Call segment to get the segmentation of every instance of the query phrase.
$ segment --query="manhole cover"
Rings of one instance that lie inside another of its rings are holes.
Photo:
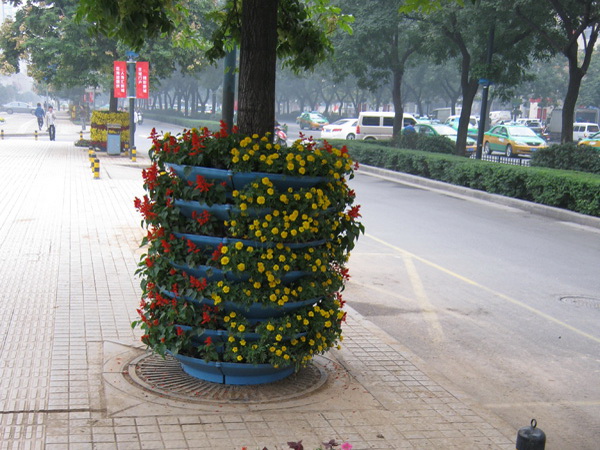
[[[311,364],[285,379],[277,382],[260,385],[246,386],[233,386],[214,383],[192,377],[185,373],[176,359],[170,356],[163,359],[161,356],[151,354],[142,356],[132,360],[124,374],[129,381],[149,391],[165,396],[188,402],[209,403],[259,403],[278,402],[291,399],[305,395],[318,389],[327,381],[327,370],[326,366],[334,363],[322,357],[315,358]]]
[[[581,296],[564,296],[560,298],[560,301],[565,303],[574,305],[579,306],[587,307],[595,309],[600,309],[600,299],[591,297]]]

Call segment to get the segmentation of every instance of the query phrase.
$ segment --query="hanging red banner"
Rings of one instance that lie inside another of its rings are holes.
[[[139,99],[149,99],[149,62],[136,62],[136,97]]]
[[[127,95],[127,63],[124,61],[114,61],[114,98],[125,98]]]

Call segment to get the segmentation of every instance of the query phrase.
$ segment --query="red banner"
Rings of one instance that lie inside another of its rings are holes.
[[[125,61],[114,61],[114,98],[125,98],[127,95],[127,65]]]
[[[149,62],[136,62],[136,97],[139,99],[149,99]]]

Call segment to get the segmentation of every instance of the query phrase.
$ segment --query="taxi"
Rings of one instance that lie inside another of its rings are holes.
[[[585,139],[583,139],[578,142],[578,145],[586,145],[600,150],[600,132],[598,132]]]
[[[483,151],[488,155],[494,152],[502,152],[508,157],[527,155],[529,156],[539,148],[547,147],[546,141],[537,135],[532,129],[525,126],[515,125],[496,125],[484,134],[483,145]]]

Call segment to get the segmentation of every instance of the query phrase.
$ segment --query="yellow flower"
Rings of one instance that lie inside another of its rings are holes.
[[[229,342],[235,342],[235,338],[233,336],[229,336],[228,339]]]
[[[227,265],[229,262],[229,258],[225,256],[221,258],[221,264],[223,265]]]
[[[222,289],[224,293],[229,293],[230,289],[230,287],[228,286],[223,286],[223,288]]]
[[[242,361],[243,359],[242,355],[238,355],[237,358],[238,361]]]
[[[245,327],[243,324],[238,326],[238,331],[242,332],[245,331]]]
[[[260,205],[266,204],[265,203],[265,198],[263,196],[259,196],[257,199],[257,203]]]
[[[275,328],[272,324],[268,323],[266,327],[268,331],[273,331]]]
[[[222,246],[221,248],[221,252],[222,254],[226,254],[228,251],[228,247],[226,246]]]
[[[243,243],[241,241],[237,241],[235,245],[235,247],[237,250],[241,250],[243,247]]]
[[[243,272],[245,269],[245,264],[243,263],[239,263],[237,266],[237,270],[241,272]]]

